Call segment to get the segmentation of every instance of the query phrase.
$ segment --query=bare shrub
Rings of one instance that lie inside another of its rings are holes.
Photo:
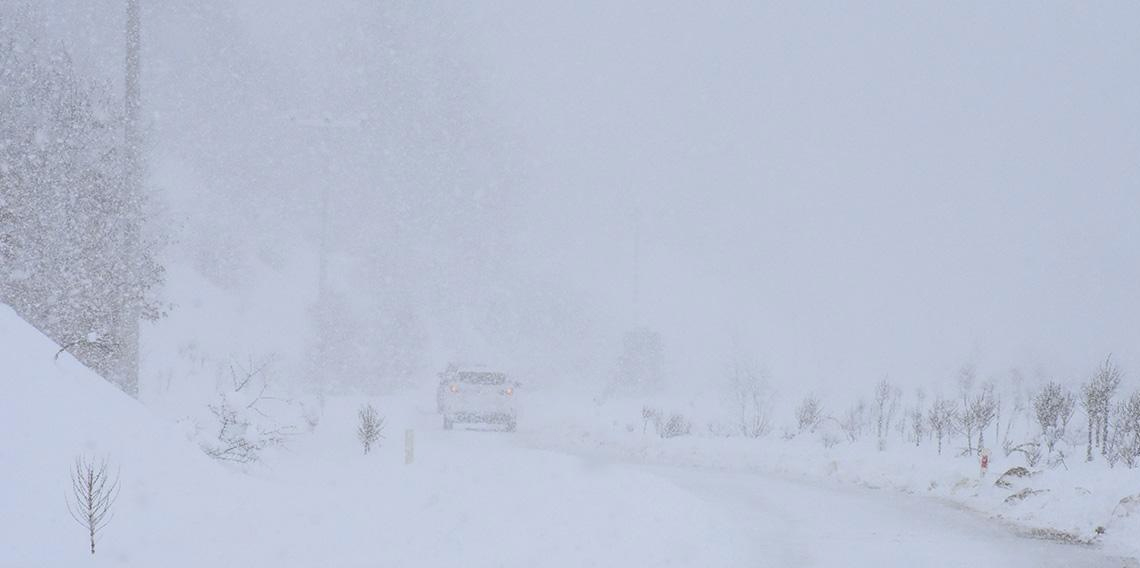
[[[691,431],[691,423],[680,413],[671,414],[668,419],[661,423],[658,429],[658,434],[661,438],[665,439],[689,435]]]
[[[1025,488],[1005,498],[1004,503],[1012,505],[1020,502],[1030,497],[1050,492],[1046,489],[1042,490],[1038,490],[1030,488]]]
[[[1022,454],[1026,461],[1026,464],[1030,467],[1036,467],[1042,457],[1040,445],[1034,442],[1028,442],[1015,446],[1010,446],[1006,451],[1006,455],[1011,455],[1016,452]]]
[[[91,555],[95,555],[98,536],[114,516],[112,510],[117,499],[120,487],[118,474],[111,476],[108,471],[108,463],[106,459],[95,461],[81,456],[76,458],[71,474],[72,492],[67,501],[68,510],[74,520],[88,532]]]
[[[295,427],[278,421],[267,410],[267,406],[274,403],[292,407],[292,401],[268,395],[269,382],[266,372],[269,362],[268,358],[256,364],[251,359],[246,366],[238,363],[229,365],[229,379],[233,390],[220,392],[216,403],[207,405],[217,424],[217,433],[213,439],[203,441],[200,445],[206,454],[218,460],[245,463],[256,462],[260,457],[260,452],[266,448],[283,444],[287,437],[295,432]]]
[[[322,417],[325,400],[323,394],[317,392],[316,399],[302,405],[302,417],[310,433],[314,432],[319,425]]]
[[[1016,466],[1009,469],[1004,473],[995,481],[994,485],[998,487],[1007,488],[1013,488],[1014,480],[1031,477],[1034,474],[1029,470],[1023,467]]]
[[[357,436],[363,447],[364,454],[369,453],[373,445],[379,440],[384,438],[383,432],[385,419],[377,413],[376,409],[370,404],[366,404],[358,410],[359,423],[357,430]]]
[[[798,433],[802,434],[806,432],[814,432],[821,422],[823,415],[823,411],[821,403],[819,399],[813,395],[809,395],[804,398],[796,409],[797,429]]]

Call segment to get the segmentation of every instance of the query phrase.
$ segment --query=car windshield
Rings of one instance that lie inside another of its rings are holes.
[[[506,375],[502,373],[480,372],[460,372],[457,379],[461,382],[470,384],[493,385],[503,384],[506,380]]]

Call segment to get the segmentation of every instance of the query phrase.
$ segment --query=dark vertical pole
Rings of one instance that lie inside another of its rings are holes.
[[[137,398],[139,394],[139,339],[140,299],[135,288],[139,275],[131,273],[139,269],[138,252],[141,224],[142,166],[142,134],[140,124],[141,98],[141,17],[139,0],[127,0],[126,28],[125,95],[125,130],[124,134],[125,150],[124,160],[125,171],[123,225],[123,252],[128,270],[122,281],[126,284],[123,294],[125,298],[120,310],[118,373],[121,388],[130,395]]]

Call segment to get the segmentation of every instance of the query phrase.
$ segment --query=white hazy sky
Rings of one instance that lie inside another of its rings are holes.
[[[940,380],[971,360],[987,374],[1004,374],[1009,368],[1079,379],[1110,351],[1140,374],[1140,51],[1140,4],[1125,2],[1027,4],[877,2],[870,6],[795,2],[482,2],[463,5],[419,3],[392,10],[389,24],[363,17],[376,3],[350,0],[331,2],[247,0],[234,4],[202,1],[150,5],[149,77],[180,86],[151,83],[157,126],[181,120],[205,132],[234,131],[186,152],[255,153],[261,161],[232,163],[253,193],[269,179],[275,191],[293,191],[300,206],[312,203],[311,188],[287,186],[298,148],[241,123],[251,100],[265,117],[294,104],[349,112],[390,87],[367,62],[397,55],[414,85],[437,83],[417,66],[444,58],[429,73],[457,73],[441,84],[464,86],[462,124],[477,131],[469,140],[495,146],[488,170],[500,169],[510,193],[497,201],[511,220],[504,250],[526,286],[554,283],[560,311],[577,318],[563,342],[590,352],[600,361],[612,361],[621,332],[635,325],[632,301],[634,234],[641,232],[641,320],[664,334],[675,379],[698,382],[717,373],[733,344],[755,353],[779,380],[831,389],[850,381],[865,385],[887,374],[901,382]],[[72,40],[92,48],[80,56],[117,64],[116,42],[95,41],[93,26]],[[84,23],[103,15],[86,4],[54,0]]]
[[[968,359],[997,374],[1014,365],[1064,374],[1083,373],[1108,352],[1140,363],[1140,36],[1137,4],[877,3],[871,6],[807,3],[587,2],[561,6],[507,3],[474,16],[482,42],[479,62],[489,97],[529,158],[532,253],[615,307],[627,302],[636,201],[641,200],[645,321],[665,331],[678,359],[715,356],[729,334],[756,348],[776,376],[826,384],[849,378],[864,382],[887,373],[899,380],[947,375]]]

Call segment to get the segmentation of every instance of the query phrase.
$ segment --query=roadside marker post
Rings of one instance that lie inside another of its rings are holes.
[[[409,465],[413,463],[414,459],[414,429],[405,429],[405,465]]]
[[[980,461],[980,473],[982,478],[984,478],[988,472],[988,468],[990,452],[988,448],[983,448],[979,451]]]

